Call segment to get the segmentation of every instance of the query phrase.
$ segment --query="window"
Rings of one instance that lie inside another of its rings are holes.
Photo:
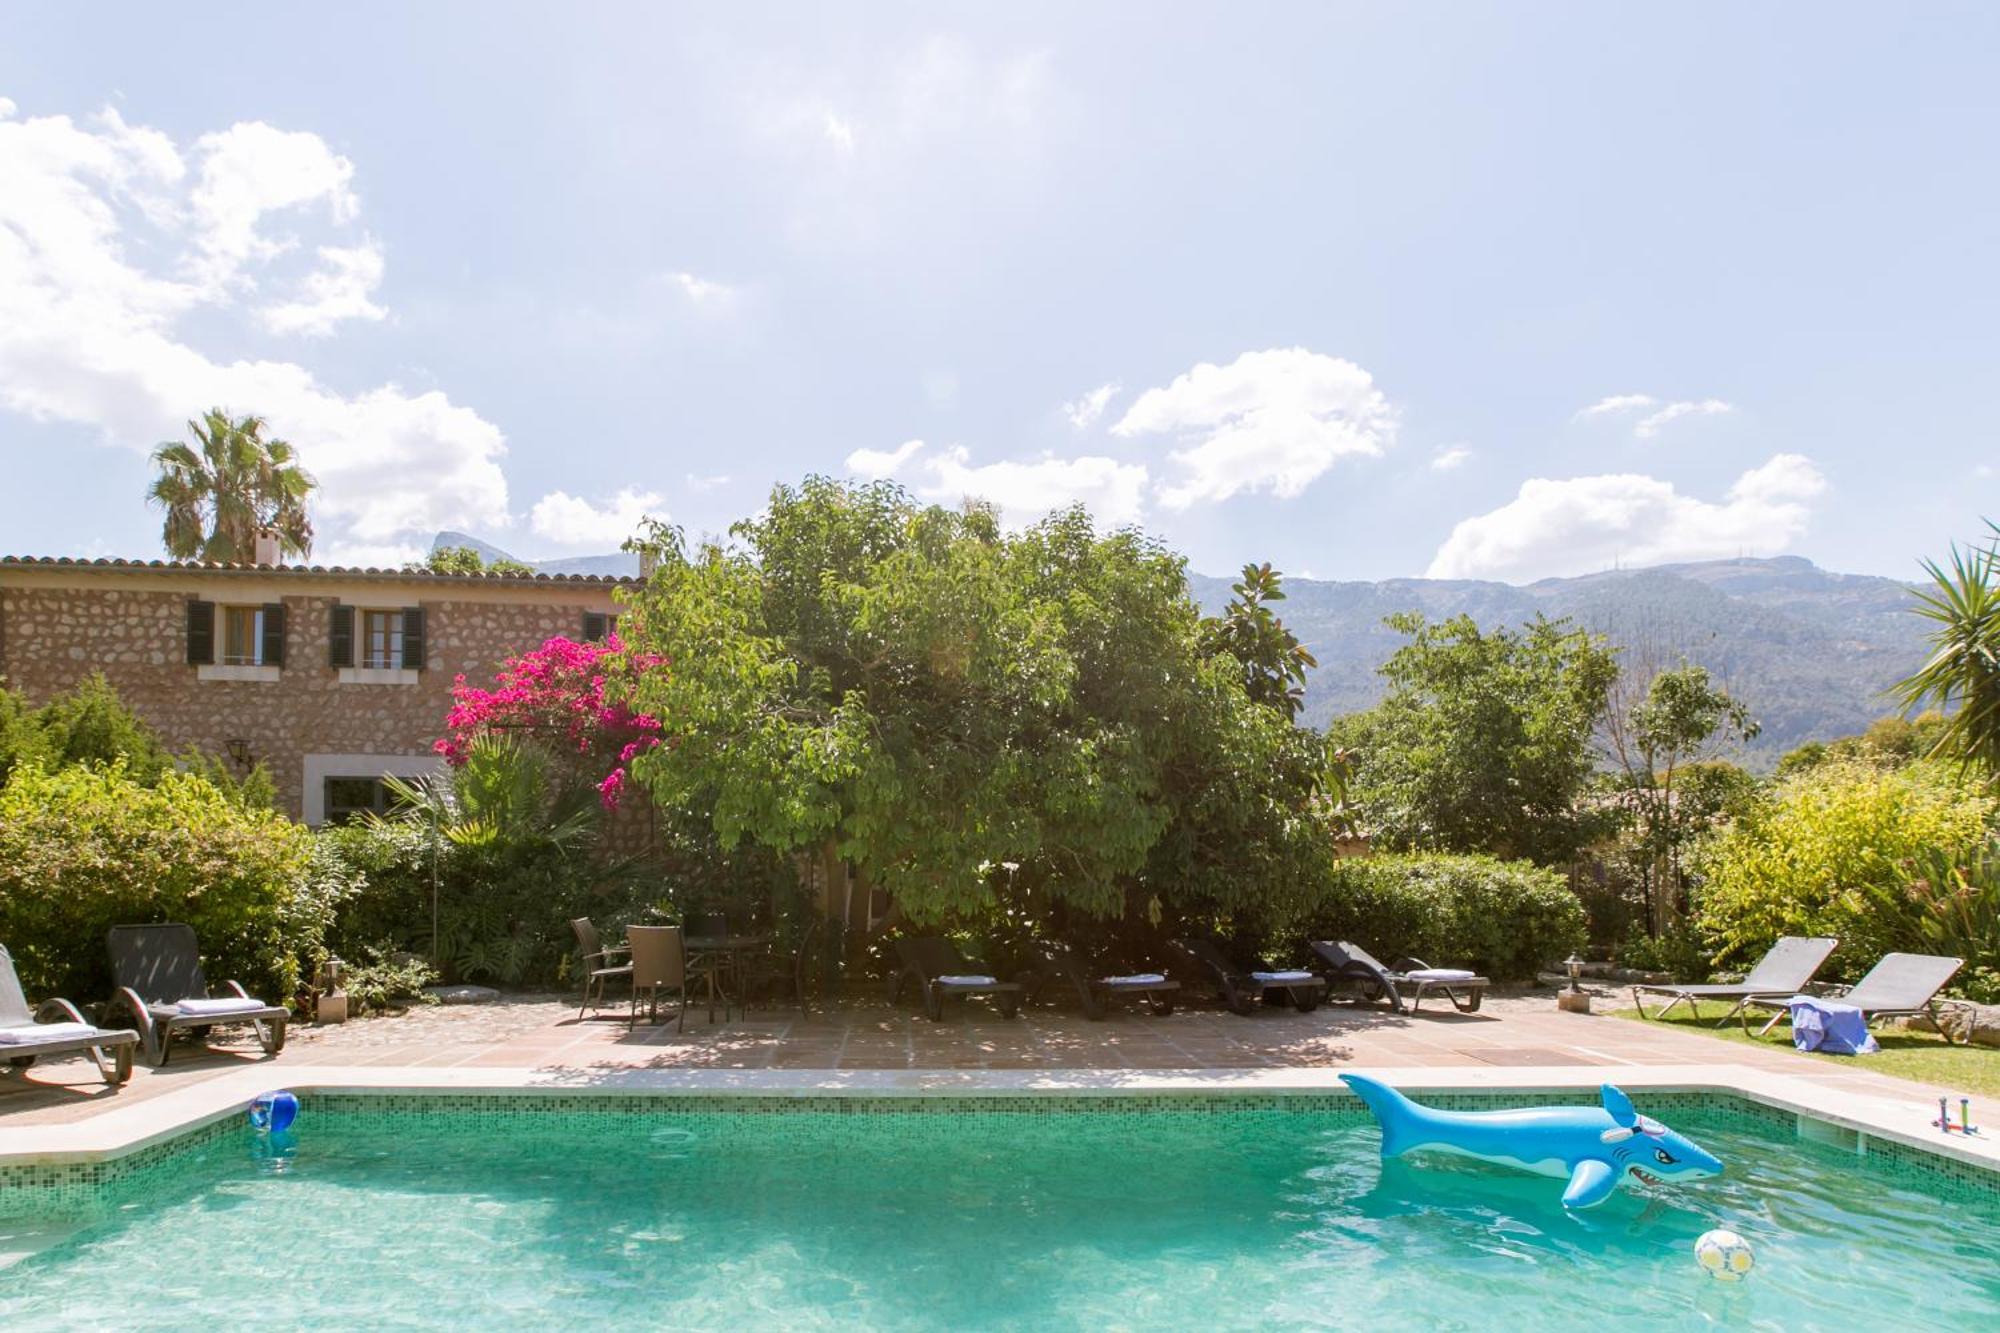
[[[585,612],[582,618],[582,641],[587,643],[605,640],[617,631],[618,615],[614,613]]]
[[[255,666],[263,664],[264,610],[256,606],[225,606],[221,608],[223,625],[222,665],[237,666]]]
[[[363,813],[387,814],[393,803],[388,787],[380,777],[327,777],[324,783],[324,816],[327,823],[346,823]]]
[[[356,665],[368,669],[385,669],[403,667],[404,612],[400,610],[368,610],[360,613],[362,627],[360,660]]]

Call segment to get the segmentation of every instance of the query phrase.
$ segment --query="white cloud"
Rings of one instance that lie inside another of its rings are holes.
[[[1122,386],[1117,381],[1101,385],[1076,399],[1063,405],[1062,410],[1073,429],[1085,430],[1097,421],[1105,411],[1111,398],[1119,392]]]
[[[1166,433],[1183,442],[1170,456],[1180,475],[1160,487],[1161,502],[1177,510],[1201,501],[1223,501],[1242,491],[1267,491],[1281,498],[1294,498],[1342,457],[1379,455],[1396,434],[1396,412],[1365,370],[1349,361],[1298,348],[1246,352],[1228,366],[1200,363],[1165,387],[1145,390],[1111,431],[1123,437]]]
[[[1687,400],[1671,402],[1662,407],[1654,396],[1644,394],[1627,394],[1606,397],[1578,411],[1572,419],[1578,421],[1605,416],[1624,416],[1659,407],[1658,411],[1649,411],[1633,425],[1634,438],[1655,439],[1662,427],[1682,417],[1728,414],[1734,410],[1732,405],[1720,399]]]
[[[0,97],[0,119],[5,119],[14,115],[17,110],[17,105],[10,98]]]
[[[1437,472],[1446,472],[1458,469],[1474,457],[1474,450],[1463,445],[1439,446],[1429,463],[1430,470]]]
[[[1600,416],[1620,414],[1653,406],[1658,401],[1649,394],[1626,394],[1608,396],[1578,411],[1572,419],[1581,420]]]
[[[1485,578],[1516,582],[1593,572],[1621,564],[1634,566],[1782,552],[1805,531],[1810,517],[1809,501],[1824,491],[1827,483],[1808,457],[1787,453],[1741,475],[1718,504],[1679,493],[1672,483],[1644,475],[1620,474],[1556,480],[1535,478],[1524,482],[1514,500],[1490,512],[1460,521],[1436,554],[1426,574],[1434,578]]]
[[[629,487],[599,505],[559,490],[546,495],[534,505],[530,518],[530,529],[538,536],[560,545],[614,547],[633,535],[641,521],[649,517],[665,518],[660,508],[663,497],[653,492],[641,492]]]
[[[728,284],[700,277],[690,272],[681,271],[666,275],[668,281],[678,288],[690,301],[697,305],[726,304],[736,297],[736,289]]]
[[[1102,525],[1135,523],[1141,515],[1148,474],[1145,466],[1099,456],[1064,458],[1049,455],[1030,461],[1004,461],[974,466],[969,451],[960,446],[926,454],[923,440],[910,440],[892,451],[860,449],[847,456],[846,465],[851,472],[870,479],[903,478],[919,496],[946,503],[969,497],[988,501],[1000,507],[1004,522],[1016,526],[1038,520],[1052,510],[1082,502]]]
[[[413,394],[391,383],[354,393],[333,389],[300,364],[250,355],[217,356],[198,348],[180,326],[183,317],[201,311],[208,336],[246,343],[262,326],[321,332],[339,319],[380,317],[369,295],[379,275],[380,248],[350,232],[359,205],[349,186],[353,168],[315,137],[248,123],[194,141],[190,161],[166,134],[132,125],[110,109],[82,123],[63,116],[0,119],[0,323],[0,407],[35,419],[95,426],[110,444],[141,451],[183,434],[185,421],[213,406],[268,417],[274,435],[290,440],[322,483],[315,507],[319,559],[350,559],[357,551],[420,550],[437,528],[500,527],[509,521],[499,428],[437,391]],[[283,260],[300,242],[267,236],[260,226],[273,211],[300,203],[324,204],[321,226],[303,270]],[[303,296],[258,309],[245,305],[241,293],[290,275]]]
[[[856,144],[854,129],[850,122],[828,110],[822,117],[822,135],[840,156],[851,156],[855,150]]]
[[[1684,416],[1695,415],[1719,415],[1733,412],[1733,407],[1729,403],[1716,399],[1675,402],[1641,420],[1634,428],[1634,436],[1641,439],[1652,439],[1663,426]]]
[[[733,478],[727,474],[699,475],[691,473],[685,475],[685,488],[694,493],[705,493],[728,485]]]

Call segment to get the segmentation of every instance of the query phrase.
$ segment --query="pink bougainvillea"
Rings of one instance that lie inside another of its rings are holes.
[[[511,658],[490,689],[469,685],[462,674],[454,678],[454,704],[446,720],[447,733],[433,748],[455,767],[465,763],[475,738],[484,732],[523,733],[588,765],[604,806],[614,809],[627,783],[627,766],[635,756],[659,744],[660,721],[607,698],[607,658],[623,651],[615,632],[604,643],[579,643],[560,636],[547,640],[539,649]],[[622,658],[616,665],[628,673],[660,667],[663,658],[636,655]],[[596,778],[598,762],[609,767],[600,779]]]

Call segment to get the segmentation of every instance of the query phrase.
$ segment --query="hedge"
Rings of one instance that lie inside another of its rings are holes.
[[[1391,965],[1401,956],[1414,955],[1437,967],[1470,967],[1497,980],[1526,980],[1584,945],[1587,921],[1581,904],[1560,873],[1522,861],[1509,862],[1482,855],[1402,854],[1344,858],[1336,864],[1327,896],[1307,925],[1308,939],[1350,939]]]
[[[104,937],[113,924],[181,921],[195,927],[212,985],[234,978],[273,1003],[291,999],[331,919],[334,905],[313,888],[310,833],[273,811],[246,806],[197,774],[167,772],[151,786],[132,780],[121,762],[108,767],[68,766],[51,772],[32,762],[16,767],[0,790],[0,940],[12,953],[25,990],[35,999],[59,994],[86,1005],[108,998],[112,988]]]

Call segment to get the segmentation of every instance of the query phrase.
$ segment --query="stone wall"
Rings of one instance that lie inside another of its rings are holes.
[[[326,585],[296,575],[255,585],[187,574],[170,579],[99,574],[0,577],[0,676],[38,705],[98,670],[175,751],[193,747],[226,757],[231,739],[247,741],[251,758],[270,768],[284,810],[303,818],[307,755],[401,756],[404,769],[429,754],[449,710],[454,676],[485,684],[506,658],[557,635],[579,637],[585,612],[615,612],[609,585],[484,587],[478,580]],[[242,606],[282,601],[287,621],[285,663],[273,680],[208,679],[187,661],[187,602],[192,598]],[[421,606],[425,612],[426,662],[412,683],[353,683],[329,664],[330,609],[338,600],[354,606]]]

